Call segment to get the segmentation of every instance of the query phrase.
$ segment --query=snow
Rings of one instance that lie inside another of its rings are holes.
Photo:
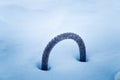
[[[120,9],[119,0],[105,0],[107,1],[101,0],[16,0],[18,1],[12,0],[0,0],[0,80],[41,80],[97,80],[115,80],[113,79],[119,80],[119,76],[120,66],[119,62],[120,60],[119,55],[120,57],[120,40],[119,36],[120,32]],[[45,47],[52,38],[64,32],[73,32],[81,36],[85,43],[87,50],[87,62],[80,62],[77,60],[79,57],[79,50],[77,45],[74,41],[70,40],[65,40],[57,44],[54,48],[50,54],[49,64],[50,70],[48,71],[43,71],[39,69],[41,64],[41,60],[43,51]]]
[[[115,76],[115,80],[120,80],[120,72],[118,72]]]

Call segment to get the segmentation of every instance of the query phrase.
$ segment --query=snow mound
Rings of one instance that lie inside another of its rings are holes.
[[[120,36],[119,38],[120,30],[120,4],[119,6],[120,1],[116,0],[96,0],[98,1],[93,0],[89,1],[77,0],[39,0],[0,0],[0,80],[57,80],[112,80],[119,80],[120,74],[119,72],[116,76],[116,73],[120,71]],[[87,62],[81,62],[77,60],[79,57],[79,50],[78,46],[74,41],[70,40],[66,40],[59,43],[55,46],[50,54],[49,64],[50,70],[48,71],[43,71],[39,69],[41,66],[41,60],[44,48],[51,39],[57,35],[66,32],[72,32],[77,34],[81,36],[84,41],[86,46]]]

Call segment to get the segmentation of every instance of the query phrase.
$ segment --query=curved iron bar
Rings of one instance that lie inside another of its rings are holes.
[[[65,39],[72,39],[78,44],[80,53],[80,61],[82,62],[86,62],[86,50],[85,45],[83,41],[80,36],[74,33],[65,33],[61,34],[52,39],[48,44],[45,49],[42,56],[42,62],[41,69],[44,70],[48,70],[48,61],[50,53],[53,47],[59,42]]]

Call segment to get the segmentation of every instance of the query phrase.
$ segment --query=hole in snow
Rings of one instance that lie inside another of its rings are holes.
[[[86,61],[80,61],[80,58],[78,57],[76,57],[76,60],[80,62],[88,62],[88,58],[86,58]]]
[[[37,63],[37,65],[36,65],[39,70],[46,71],[50,71],[51,70],[51,66],[50,68],[49,65],[47,70],[42,70],[41,65],[41,63]]]

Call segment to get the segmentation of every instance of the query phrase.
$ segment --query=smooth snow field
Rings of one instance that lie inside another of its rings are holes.
[[[0,80],[116,80],[120,80],[120,0],[0,0]],[[67,32],[72,32],[78,34],[84,41],[86,48],[87,62],[81,62],[77,59],[79,59],[79,50],[78,46],[75,41],[71,40],[65,40],[58,43],[52,50],[50,54],[48,65],[50,70],[44,71],[40,69],[42,56],[44,49],[50,40],[59,34]],[[114,77],[118,72],[118,78]]]

